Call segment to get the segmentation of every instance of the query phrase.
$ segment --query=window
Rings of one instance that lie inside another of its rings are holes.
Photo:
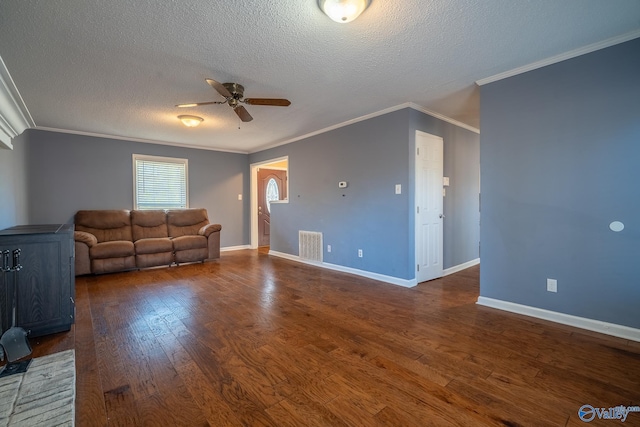
[[[149,156],[133,154],[134,198],[134,209],[144,210],[155,209],[173,209],[188,208],[188,159],[183,159]]]
[[[275,179],[271,178],[268,182],[266,188],[266,202],[268,211],[270,214],[270,205],[271,201],[278,200],[279,200],[279,191],[278,186]]]

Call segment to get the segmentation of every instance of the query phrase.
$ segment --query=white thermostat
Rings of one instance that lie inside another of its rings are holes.
[[[348,185],[349,184],[345,181],[341,181],[341,183],[340,181],[338,185],[339,187],[340,188],[346,188]]]

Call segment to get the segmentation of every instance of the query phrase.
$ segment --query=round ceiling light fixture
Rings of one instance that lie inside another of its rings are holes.
[[[185,126],[190,127],[197,127],[203,120],[203,118],[197,116],[189,115],[182,115],[178,116],[178,118]]]
[[[346,23],[353,21],[369,6],[371,0],[318,0],[319,7],[325,14],[335,22]]]

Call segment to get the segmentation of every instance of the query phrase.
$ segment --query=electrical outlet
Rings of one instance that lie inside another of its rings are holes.
[[[547,282],[547,291],[557,293],[557,280],[555,279],[549,279],[548,277]]]
[[[242,199],[242,194],[238,194],[238,200],[241,201]]]
[[[395,194],[401,194],[402,190],[402,188],[401,184],[396,184],[395,187]]]
[[[327,252],[331,253],[330,252],[332,251],[332,249],[331,245],[327,245]]]
[[[358,257],[362,258],[363,257],[363,253],[362,249],[358,249]]]

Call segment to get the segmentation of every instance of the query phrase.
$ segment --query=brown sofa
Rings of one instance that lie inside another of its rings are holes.
[[[183,209],[179,210],[81,210],[75,214],[75,275],[96,274],[191,262],[220,258],[220,225],[209,223],[206,209]]]

